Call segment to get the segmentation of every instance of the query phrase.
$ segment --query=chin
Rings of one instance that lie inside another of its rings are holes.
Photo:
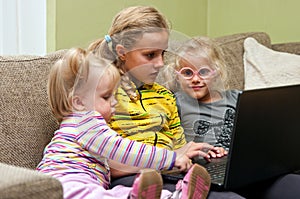
[[[192,92],[194,93],[189,93],[189,96],[193,98],[198,100],[203,98],[203,94]]]
[[[185,90],[184,92],[190,96],[192,98],[197,98],[198,95],[196,95],[198,94],[193,91],[189,90]]]
[[[146,84],[152,84],[156,81],[155,80],[151,80],[149,81],[143,81],[145,85]]]

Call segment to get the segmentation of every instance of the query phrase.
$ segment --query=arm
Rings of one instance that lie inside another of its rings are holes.
[[[210,157],[205,151],[209,150],[214,151],[215,149],[214,147],[206,143],[200,143],[190,142],[185,145],[179,149],[175,150],[177,154],[176,160],[175,163],[175,167],[179,168],[180,171],[186,171],[192,166],[192,162],[189,160],[194,157],[199,156],[203,157],[207,159]],[[116,178],[129,175],[135,173],[137,173],[140,169],[141,168],[125,165],[120,163],[112,160],[109,160],[109,164],[111,169],[111,177]]]
[[[142,168],[153,168],[157,170],[167,169],[171,169],[175,164],[176,154],[175,152],[160,148],[158,148],[138,142],[127,139],[120,136],[114,131],[108,127],[105,121],[102,116],[95,112],[91,112],[81,118],[77,127],[78,131],[77,140],[80,145],[92,153],[120,162],[120,163]]]
[[[113,160],[109,160],[109,164],[111,173],[111,177],[114,178],[118,178],[124,176],[130,175],[136,173],[138,173],[141,168],[137,167],[135,167],[123,164],[119,162]]]
[[[176,104],[176,100],[173,94],[172,95],[170,100],[169,100],[171,104],[170,113],[171,111],[171,116],[169,122],[169,127],[171,132],[174,136],[174,149],[178,149],[182,147],[186,144],[186,141],[183,128],[182,127],[180,122],[180,118],[178,113],[178,109]]]

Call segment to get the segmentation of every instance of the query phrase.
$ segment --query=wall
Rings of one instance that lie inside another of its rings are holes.
[[[278,0],[208,0],[208,21],[207,34],[213,37],[241,32],[256,31],[263,31],[269,33],[273,43],[287,42],[300,41],[300,25],[299,27],[300,14],[299,10],[300,6],[300,0],[284,0],[286,1]]]
[[[60,49],[75,47],[87,47],[89,43],[96,39],[104,36],[107,32],[111,23],[113,16],[123,8],[133,5],[152,5],[162,12],[169,20],[172,24],[172,29],[185,34],[188,36],[205,35],[216,37],[235,33],[253,31],[263,31],[269,33],[273,43],[300,41],[300,28],[299,24],[300,14],[298,10],[300,6],[300,1],[296,0],[192,0],[187,1],[177,0],[125,0],[121,1],[99,0],[47,0],[47,51],[50,52]]]
[[[47,0],[47,35],[48,33],[47,42],[48,46],[47,51],[50,52],[60,49],[75,47],[87,47],[89,43],[96,39],[104,36],[107,32],[110,26],[113,17],[123,8],[133,5],[150,5],[155,7],[165,15],[171,23],[174,30],[190,35],[206,34],[206,18],[207,0],[189,0],[189,5],[181,0],[166,0],[162,1],[154,0],[130,0],[122,1],[100,0]],[[191,26],[192,22],[195,24]]]

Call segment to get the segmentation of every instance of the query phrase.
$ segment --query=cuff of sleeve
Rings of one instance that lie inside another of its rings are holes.
[[[177,153],[176,155],[175,151],[172,159],[172,162],[169,168],[168,169],[168,170],[172,170],[175,164]]]

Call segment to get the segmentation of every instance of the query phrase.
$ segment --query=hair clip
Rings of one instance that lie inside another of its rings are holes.
[[[107,43],[110,43],[112,40],[110,36],[109,35],[105,35],[104,38]]]

